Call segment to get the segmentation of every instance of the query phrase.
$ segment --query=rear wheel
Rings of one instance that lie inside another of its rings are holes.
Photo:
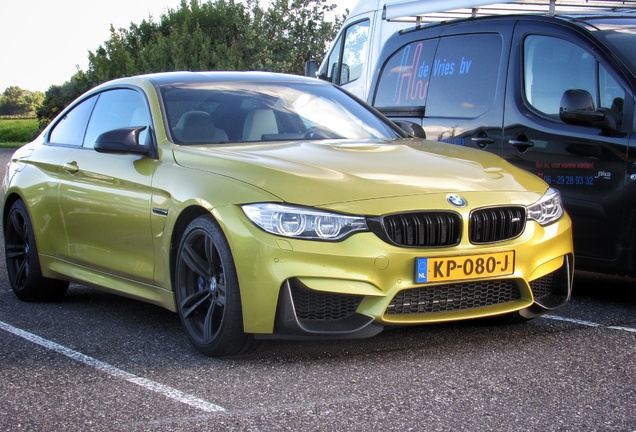
[[[42,276],[34,232],[26,206],[23,201],[15,201],[11,207],[7,219],[5,229],[5,252],[7,271],[10,283],[17,297],[24,301],[57,301],[63,298],[69,286],[69,282]]]
[[[191,222],[186,229],[180,243],[177,255],[175,274],[175,292],[178,310],[183,325],[190,340],[199,351],[209,356],[228,356],[245,352],[254,346],[254,337],[244,334],[240,295],[236,270],[228,243],[220,229],[212,217],[206,215],[198,218]]]

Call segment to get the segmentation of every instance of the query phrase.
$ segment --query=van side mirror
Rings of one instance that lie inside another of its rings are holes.
[[[317,78],[318,72],[318,68],[319,66],[317,61],[313,60],[310,60],[306,62],[305,67],[305,76],[315,78]]]
[[[561,99],[559,114],[560,118],[564,123],[576,125],[598,127],[604,130],[616,130],[617,120],[616,116],[608,110],[604,109],[597,110],[592,97],[590,93],[585,90],[577,89],[566,90]]]

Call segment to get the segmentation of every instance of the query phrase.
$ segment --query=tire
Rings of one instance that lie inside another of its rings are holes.
[[[216,222],[211,216],[206,215],[193,220],[186,229],[181,239],[176,259],[174,285],[178,312],[187,335],[194,346],[201,352],[209,356],[221,357],[245,353],[255,347],[253,335],[244,334],[239,286],[235,266],[228,243]]]
[[[69,285],[68,281],[53,279],[42,276],[37,247],[32,224],[26,207],[23,201],[18,200],[12,204],[7,217],[5,229],[5,252],[7,271],[10,283],[15,294],[20,300],[32,302],[51,301],[60,301],[65,295]]]

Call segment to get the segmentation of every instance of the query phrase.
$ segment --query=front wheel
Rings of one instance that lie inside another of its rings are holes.
[[[22,301],[57,301],[62,299],[66,293],[69,285],[68,281],[53,279],[42,276],[33,227],[26,207],[23,201],[17,201],[12,204],[7,217],[5,229],[5,254],[8,277],[15,294]]]
[[[193,220],[186,229],[182,237],[177,254],[175,273],[175,293],[178,311],[183,325],[190,340],[195,347],[204,354],[212,356],[230,356],[248,351],[254,344],[253,336],[244,334],[240,295],[236,270],[228,243],[219,227],[212,217],[206,215]]]

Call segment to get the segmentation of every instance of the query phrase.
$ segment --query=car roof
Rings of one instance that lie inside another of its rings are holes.
[[[279,73],[256,71],[177,71],[175,72],[165,72],[140,75],[132,78],[144,79],[155,85],[160,86],[178,84],[191,84],[213,82],[224,82],[228,81],[235,82],[246,82],[250,81],[269,82],[278,82],[282,81],[289,82],[310,82],[315,83],[317,80],[297,75]]]
[[[149,85],[153,87],[159,87],[179,85],[201,84],[219,82],[228,82],[232,83],[247,82],[310,83],[317,85],[333,85],[324,81],[298,75],[282,73],[255,71],[174,71],[172,72],[161,72],[138,75],[114,79],[103,83],[93,88],[82,96],[87,96],[106,89],[123,86],[140,86]]]

